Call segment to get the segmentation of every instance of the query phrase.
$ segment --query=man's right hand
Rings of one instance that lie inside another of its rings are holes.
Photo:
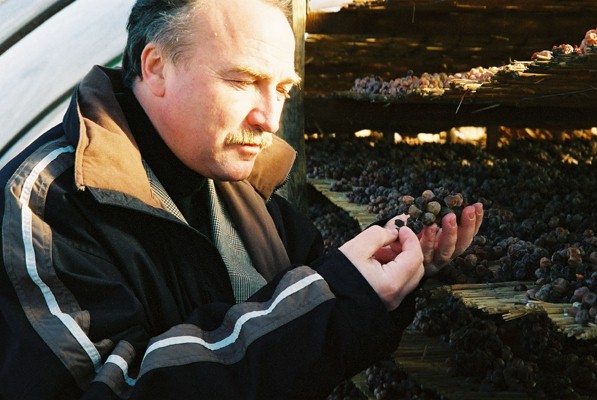
[[[417,287],[424,274],[423,257],[419,239],[412,230],[406,227],[395,229],[390,229],[374,225],[365,230],[355,237],[344,244],[339,249],[356,267],[376,292],[389,311],[393,310],[398,307],[404,298]]]

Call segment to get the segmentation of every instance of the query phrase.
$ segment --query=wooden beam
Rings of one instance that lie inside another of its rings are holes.
[[[375,102],[354,100],[343,98],[307,97],[305,102],[306,128],[307,132],[350,134],[362,129],[370,129],[385,132],[438,132],[460,126],[502,126],[526,128],[567,129],[589,129],[597,125],[597,103],[593,102],[586,107],[567,107],[564,98],[559,106],[534,104],[524,105],[504,104],[494,108],[483,104],[466,101],[459,105],[457,101],[431,101]]]
[[[287,100],[282,117],[281,128],[278,134],[290,144],[297,152],[297,159],[288,183],[280,193],[298,207],[303,212],[307,212],[306,171],[305,150],[304,135],[305,131],[304,126],[303,93],[300,88],[296,88],[291,91],[291,97]],[[296,44],[295,55],[295,65],[296,71],[304,80],[305,54],[305,31],[307,11],[307,0],[293,0],[293,14],[292,21]]]
[[[415,9],[413,1],[403,1],[383,2],[387,6],[372,8],[363,7],[345,9],[337,13],[309,13],[306,30],[310,33],[333,34],[351,33],[374,34],[389,36],[398,36],[416,33],[427,34],[459,35],[466,36],[473,34],[488,36],[497,35],[504,37],[540,37],[549,42],[578,44],[587,30],[596,28],[594,16],[597,11],[597,3],[591,0],[584,0],[575,6],[565,7],[554,7],[552,3],[533,7],[525,7],[524,2],[519,1],[518,8],[506,5],[490,7],[463,7],[457,2],[435,2],[424,4],[417,3]],[[564,0],[557,3],[566,3]]]

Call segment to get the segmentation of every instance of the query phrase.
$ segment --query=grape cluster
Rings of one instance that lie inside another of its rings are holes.
[[[570,314],[574,316],[577,323],[585,326],[594,321],[597,325],[597,294],[589,290],[588,286],[582,286],[575,290],[572,299],[572,306],[570,309]]]
[[[584,54],[597,54],[597,29],[591,29],[587,31],[579,47],[580,51]]]
[[[436,224],[441,227],[442,218],[449,213],[455,213],[458,222],[463,208],[467,204],[466,200],[461,193],[451,193],[445,188],[441,187],[433,190],[427,189],[420,196],[416,197],[405,195],[400,198],[400,204],[398,208],[399,215],[403,213],[409,216],[406,222],[400,219],[395,220],[397,229],[405,225],[411,229],[417,234],[421,232],[424,226],[430,226]]]
[[[549,62],[554,61],[558,62],[565,57],[578,57],[589,54],[597,54],[597,29],[591,29],[586,32],[584,37],[579,45],[563,44],[552,46],[552,50],[544,50],[533,53],[530,60],[541,62]]]
[[[375,363],[365,370],[367,385],[371,394],[378,400],[406,399],[415,400],[443,400],[443,397],[432,390],[424,388],[420,385],[409,378],[408,374],[399,366],[393,358],[389,358]]]
[[[456,85],[460,82],[473,83],[481,85],[491,81],[496,74],[509,75],[513,70],[526,69],[520,62],[511,65],[483,67],[473,67],[469,71],[453,73],[431,73],[425,72],[418,76],[410,69],[405,76],[387,80],[375,75],[356,78],[350,91],[359,94],[380,95],[394,97],[400,97],[410,95],[423,95],[431,93],[442,94],[444,90]],[[592,29],[586,32],[585,36],[579,45],[562,44],[552,46],[551,50],[543,50],[535,52],[531,55],[531,61],[540,62],[560,62],[564,57],[575,58],[588,54],[597,54],[597,30]]]
[[[455,355],[448,359],[449,368],[448,373],[453,376],[470,376],[476,378],[480,383],[481,390],[490,391],[504,391],[531,392],[536,386],[536,374],[538,370],[536,363],[527,361],[515,356],[510,346],[504,343],[498,332],[498,327],[495,320],[480,318],[474,318],[470,324],[453,327],[450,333],[449,340],[450,347],[456,351]]]
[[[360,225],[345,211],[328,202],[318,201],[320,202],[312,202],[309,207],[308,216],[321,233],[324,242],[324,246],[326,250],[337,248],[356,235],[360,232]]]
[[[485,68],[480,66],[472,68],[468,71],[449,74],[443,72],[439,73],[432,73],[424,72],[420,76],[414,75],[413,71],[409,71],[405,76],[389,80],[385,80],[379,76],[367,76],[355,79],[355,81],[351,91],[359,94],[367,94],[393,96],[402,96],[416,94],[422,94],[435,91],[441,93],[444,89],[461,80],[480,84],[489,82],[503,67],[493,67]]]
[[[326,400],[367,400],[367,396],[357,387],[352,380],[346,380],[335,387],[332,392],[326,398]]]
[[[508,323],[503,323],[499,326],[498,333],[504,342],[509,345],[522,361],[533,368],[533,378],[536,383],[535,387],[526,390],[536,398],[556,399],[569,398],[591,398],[597,391],[597,344],[586,341],[579,341],[566,337],[555,328],[549,317],[541,313],[533,313]],[[526,332],[522,336],[519,332]]]
[[[430,293],[425,293],[421,290],[416,300],[416,307],[417,311],[413,320],[413,327],[425,334],[431,336],[438,336],[442,342],[448,342],[452,326],[456,324],[466,325],[472,323],[473,318],[470,312],[461,301],[454,297],[447,296],[438,301],[430,302],[428,298]]]
[[[565,336],[556,329],[547,315],[539,313],[532,313],[512,321],[507,322],[499,316],[491,316],[478,310],[467,309],[460,300],[450,297],[431,299],[431,293],[421,291],[417,300],[418,310],[412,326],[426,335],[435,336],[449,345],[454,352],[446,361],[449,375],[456,377],[468,377],[469,382],[477,383],[480,391],[506,391],[525,392],[537,399],[583,398],[594,394],[597,387],[597,344],[584,341],[577,341]]]

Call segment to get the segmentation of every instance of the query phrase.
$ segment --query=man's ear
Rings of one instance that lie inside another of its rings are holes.
[[[154,96],[161,97],[165,94],[165,90],[164,69],[166,60],[161,51],[154,43],[148,43],[145,47],[141,55],[141,71],[143,80]]]

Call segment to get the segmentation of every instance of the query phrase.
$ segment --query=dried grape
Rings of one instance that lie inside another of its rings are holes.
[[[429,226],[435,223],[440,227],[442,218],[449,213],[456,213],[458,222],[460,217],[460,213],[466,202],[461,193],[450,193],[445,187],[440,187],[434,190],[427,189],[423,191],[422,195],[416,198],[410,195],[403,195],[400,199],[400,203],[397,210],[406,210],[409,218],[406,225],[413,230],[417,234],[421,232],[424,226]],[[396,223],[396,227],[399,228],[404,225],[402,221]]]

